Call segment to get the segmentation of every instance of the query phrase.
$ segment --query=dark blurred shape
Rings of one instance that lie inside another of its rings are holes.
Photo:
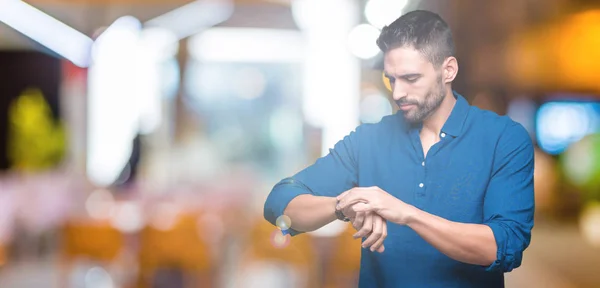
[[[181,288],[185,287],[184,282],[184,277],[183,273],[181,269],[173,268],[162,268],[155,272],[151,288]]]
[[[138,166],[141,160],[142,154],[142,144],[141,135],[137,134],[133,141],[132,149],[130,157],[127,163],[121,172],[114,184],[114,186],[119,187],[126,187],[132,183],[134,183],[138,172]]]
[[[36,87],[40,89],[50,107],[55,119],[59,118],[59,90],[61,70],[60,60],[43,53],[32,51],[2,51],[0,54],[0,87],[0,170],[7,170],[11,165],[7,157],[8,119],[8,110],[11,102],[29,87]]]

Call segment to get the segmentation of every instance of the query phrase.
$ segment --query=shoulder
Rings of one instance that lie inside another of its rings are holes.
[[[391,131],[394,131],[403,127],[404,123],[402,117],[398,117],[397,113],[385,116],[378,122],[374,123],[362,123],[353,131],[358,137],[363,138],[376,138],[382,136],[389,135]]]
[[[532,145],[531,137],[525,128],[519,123],[513,120],[509,117],[505,115],[499,115],[493,111],[484,110],[471,105],[469,115],[471,128],[473,133],[484,133],[500,142],[507,142],[505,141],[516,142]]]
[[[471,107],[470,117],[472,113],[471,125],[476,128],[471,131],[475,136],[480,135],[480,139],[482,140],[494,150],[494,162],[496,165],[503,166],[508,163],[513,163],[510,165],[515,165],[520,167],[524,165],[528,166],[533,165],[534,153],[534,146],[531,137],[525,128],[519,123],[506,116],[497,114],[491,111],[483,110],[476,107]],[[486,143],[484,138],[490,141]]]

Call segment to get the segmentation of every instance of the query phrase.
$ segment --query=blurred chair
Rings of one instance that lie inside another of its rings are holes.
[[[260,218],[252,227],[247,240],[242,249],[242,258],[240,262],[240,270],[241,274],[237,279],[236,287],[317,287],[318,280],[317,276],[318,264],[311,236],[307,234],[303,234],[292,237],[282,235],[281,231],[266,221]]]
[[[62,228],[62,233],[61,266],[60,287],[68,287],[68,277],[73,267],[74,262],[81,259],[90,260],[108,266],[116,261],[123,250],[125,241],[121,232],[112,226],[106,221],[90,221],[80,222],[68,221]]]
[[[330,288],[358,287],[358,277],[360,269],[361,249],[362,239],[354,239],[352,236],[357,232],[349,223],[343,233],[335,237],[333,245],[334,249],[332,253],[331,257],[324,267],[325,273],[325,287]]]
[[[151,285],[159,285],[156,280],[158,275],[166,275],[166,271],[171,271],[171,277],[184,277],[182,285],[186,287],[215,287],[215,268],[212,261],[211,248],[201,237],[202,228],[199,223],[197,214],[179,214],[172,226],[162,230],[156,228],[152,226],[147,226],[141,231],[139,257],[140,271],[138,281],[138,287],[155,287]],[[171,282],[167,287],[176,287]]]

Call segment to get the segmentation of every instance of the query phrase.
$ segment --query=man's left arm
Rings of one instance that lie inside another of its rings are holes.
[[[389,221],[410,227],[429,243],[441,252],[455,260],[471,264],[486,266],[488,271],[499,271],[508,272],[521,265],[523,251],[529,246],[533,226],[534,206],[533,174],[534,164],[534,152],[530,137],[521,125],[515,123],[507,128],[498,143],[494,163],[493,173],[486,192],[484,202],[484,224],[474,224],[454,222],[425,212],[403,202],[377,187],[357,188],[339,196],[341,208],[354,204],[354,211],[374,211]]]
[[[486,192],[484,202],[484,224],[468,224],[449,221],[417,209],[407,221],[407,225],[417,232],[423,238],[442,252],[455,260],[472,264],[487,266],[488,271],[500,270],[504,272],[509,272],[521,264],[523,253],[530,243],[534,212],[534,183],[533,179],[534,165],[534,152],[530,137],[520,124],[514,123],[506,128],[498,143],[494,163],[493,173]]]

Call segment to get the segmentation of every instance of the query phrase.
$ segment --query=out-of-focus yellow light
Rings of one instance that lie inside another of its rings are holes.
[[[391,92],[392,90],[391,84],[389,79],[385,76],[385,73],[382,73],[382,80],[384,84],[384,85],[387,89],[387,90]]]
[[[580,221],[579,225],[583,238],[591,245],[595,247],[600,247],[600,202],[589,202],[584,208],[580,216]]]
[[[542,212],[546,212],[552,209],[554,204],[555,204],[556,190],[558,179],[557,165],[552,157],[536,148],[535,152],[534,185],[535,195],[536,211]]]

